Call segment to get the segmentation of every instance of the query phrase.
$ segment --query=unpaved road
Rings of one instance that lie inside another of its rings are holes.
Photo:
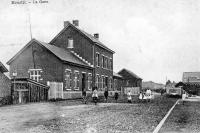
[[[101,103],[96,106],[90,103],[89,105],[77,105],[69,106],[62,103],[35,103],[24,105],[19,105],[3,107],[0,108],[0,132],[3,133],[72,133],[87,133],[92,132],[109,133],[120,132],[125,133],[140,132],[152,132],[161,119],[164,117],[167,112],[172,106],[177,99],[161,98],[156,98],[153,102],[149,103],[136,103],[132,104],[122,103]]]

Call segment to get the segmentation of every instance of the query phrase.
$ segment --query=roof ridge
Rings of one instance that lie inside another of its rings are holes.
[[[64,33],[65,28],[66,30],[68,26],[71,26],[77,30],[84,35],[94,43],[96,43],[101,47],[113,53],[115,53],[115,52],[106,46],[101,42],[93,36],[80,28],[75,26],[68,21],[67,22],[67,26],[65,26],[52,40],[48,43],[52,44],[50,43],[57,38],[63,31]]]

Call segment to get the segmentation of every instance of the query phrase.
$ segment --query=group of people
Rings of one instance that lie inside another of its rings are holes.
[[[154,96],[149,88],[148,90],[147,88],[146,92],[140,92],[139,96],[139,100],[143,101],[144,100],[149,102],[151,101],[149,100],[154,98]],[[132,98],[131,93],[129,90],[127,93],[127,99],[128,103],[131,103],[132,102]]]
[[[154,98],[154,96],[149,88],[148,90],[147,88],[146,92],[140,92],[139,96],[139,100],[143,101],[144,100],[150,102],[150,100]],[[96,87],[94,87],[92,93],[92,99],[96,106],[99,97],[98,92],[98,88]],[[132,101],[132,96],[130,91],[128,91],[127,94],[127,99],[128,103],[131,103]],[[87,101],[86,91],[83,91],[82,93],[83,99],[83,101],[86,105]],[[108,102],[108,90],[109,89],[105,88],[104,95],[105,101]],[[114,97],[117,103],[117,101],[119,96],[118,92],[115,92]]]
[[[98,93],[98,88],[96,87],[94,87],[92,93],[92,99],[96,106],[98,100],[98,96],[99,98]],[[83,101],[86,105],[87,102],[87,97],[85,89],[82,93]],[[108,90],[106,87],[104,93],[105,101],[108,102]],[[114,97],[116,101],[117,102],[119,94],[117,93],[119,92],[115,92]]]

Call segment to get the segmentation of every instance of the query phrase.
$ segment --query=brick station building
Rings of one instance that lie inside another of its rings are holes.
[[[97,33],[93,35],[87,33],[79,28],[79,21],[74,19],[73,24],[66,20],[64,23],[64,28],[48,43],[42,42],[38,40],[33,39],[24,46],[15,56],[10,59],[7,63],[10,67],[10,77],[12,77],[12,73],[17,73],[16,79],[19,78],[29,78],[41,83],[48,85],[50,85],[50,97],[53,98],[65,98],[63,99],[77,98],[81,97],[82,91],[85,90],[91,93],[92,87],[97,86],[99,90],[103,92],[106,87],[110,90],[113,90],[113,57],[114,51],[110,49],[101,42],[100,43],[99,34]]]

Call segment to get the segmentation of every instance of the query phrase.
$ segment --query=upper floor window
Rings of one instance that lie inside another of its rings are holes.
[[[103,69],[104,67],[104,56],[102,55],[101,60],[102,58],[101,64]]]
[[[29,69],[30,80],[31,79],[32,79],[38,82],[42,79],[40,79],[41,77],[41,75],[42,69]]]
[[[108,59],[109,58],[105,57],[105,67],[107,70],[108,66]]]
[[[111,57],[110,59],[110,70],[114,69],[113,68],[113,62]]]
[[[98,66],[99,68],[100,64],[100,57],[99,53],[96,53],[96,66]]]
[[[68,40],[68,48],[73,48],[74,47],[73,44],[74,46],[73,42],[74,44],[73,38],[69,37]]]

